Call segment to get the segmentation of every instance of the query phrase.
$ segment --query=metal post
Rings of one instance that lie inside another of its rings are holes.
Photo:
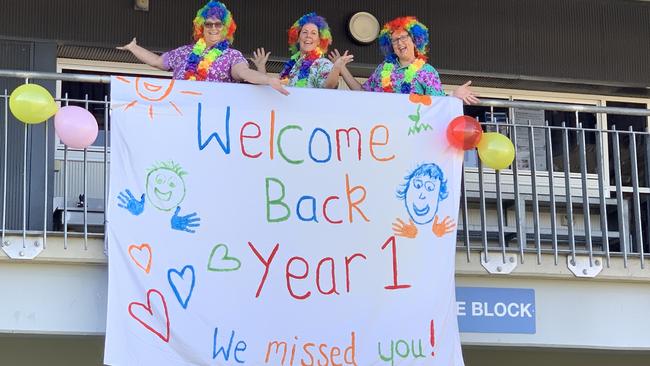
[[[638,175],[638,168],[636,150],[636,135],[631,125],[629,127],[629,141],[630,147],[631,169],[631,176],[633,188],[634,217],[636,242],[640,259],[640,265],[643,270],[644,267],[644,243],[641,225],[641,214]]]
[[[628,244],[626,216],[624,209],[624,204],[623,200],[621,168],[619,138],[619,131],[613,131],[613,146],[615,169],[616,194],[618,210],[618,227],[620,239],[620,244],[623,255],[624,267],[627,268],[628,262]]]
[[[563,141],[563,153],[564,167],[565,189],[566,207],[568,231],[568,236],[571,250],[572,264],[575,264],[576,253],[574,231],[572,199],[570,174],[569,151],[568,131],[565,122],[562,123]]]
[[[589,193],[587,185],[587,169],[585,148],[585,132],[582,128],[582,124],[578,122],[578,112],[576,112],[576,120],[579,128],[577,132],[578,134],[579,152],[581,176],[582,190],[584,228],[585,232],[585,239],[588,251],[590,267],[593,266],[593,250],[591,232],[591,225],[590,202]]]
[[[546,149],[547,166],[548,172],[549,186],[550,204],[551,222],[552,242],[554,258],[554,264],[558,265],[558,251],[557,228],[557,216],[554,186],[554,168],[551,130],[549,127],[548,121],[545,121]]]
[[[603,132],[599,130],[597,132],[596,145],[598,163],[597,164],[598,182],[600,210],[600,222],[602,234],[603,249],[605,253],[607,267],[610,267],[609,239],[607,217],[607,207],[605,198],[604,175],[604,158],[602,150],[603,146],[602,142]],[[620,211],[622,208],[618,207]]]
[[[539,223],[540,219],[539,214],[539,205],[537,187],[536,178],[537,174],[536,169],[536,153],[534,137],[534,129],[530,120],[528,120],[528,130],[530,162],[531,174],[531,183],[533,203],[533,213],[535,242],[537,253],[537,260],[538,264],[541,264],[541,248],[540,227]]]

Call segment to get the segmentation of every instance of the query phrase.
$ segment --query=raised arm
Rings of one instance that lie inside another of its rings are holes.
[[[347,64],[353,61],[354,56],[350,54],[349,55],[347,49],[342,56],[337,49],[329,53],[329,59],[335,64],[326,82],[326,87],[329,87],[327,82],[330,82],[330,78],[335,78],[337,85],[338,83],[338,76],[341,75],[348,86],[352,90],[362,90],[362,86],[354,77],[347,68]]]
[[[246,81],[253,84],[264,85],[268,85],[279,92],[284,95],[289,95],[289,92],[284,88],[282,83],[279,79],[262,73],[254,70],[250,69],[247,62],[240,62],[233,66],[232,65],[231,74],[234,79],[240,81]]]
[[[164,66],[162,56],[156,54],[138,45],[137,44],[136,38],[133,38],[131,42],[125,45],[120,47],[116,47],[117,49],[122,50],[130,51],[137,59],[144,63],[161,70],[166,70]]]

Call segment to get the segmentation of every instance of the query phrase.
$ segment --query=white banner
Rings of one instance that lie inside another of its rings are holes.
[[[445,134],[448,123],[463,112],[460,100],[450,97],[435,98],[390,94],[290,88],[291,96],[283,96],[267,87],[244,85],[116,77],[112,81],[111,157],[109,215],[109,292],[105,360],[109,365],[463,365],[455,309],[454,265],[461,171],[463,153],[449,146]]]

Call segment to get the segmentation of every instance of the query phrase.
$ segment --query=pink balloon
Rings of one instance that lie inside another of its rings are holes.
[[[54,118],[55,128],[56,133],[63,143],[72,148],[82,149],[88,147],[96,140],[98,132],[98,125],[96,119],[90,112],[83,108],[76,106],[66,106],[61,108],[56,114]]]

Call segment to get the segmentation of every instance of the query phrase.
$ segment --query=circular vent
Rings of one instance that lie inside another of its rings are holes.
[[[351,17],[348,24],[350,34],[355,41],[365,44],[372,43],[377,37],[380,30],[380,26],[378,20],[371,14],[367,12],[358,12]]]

